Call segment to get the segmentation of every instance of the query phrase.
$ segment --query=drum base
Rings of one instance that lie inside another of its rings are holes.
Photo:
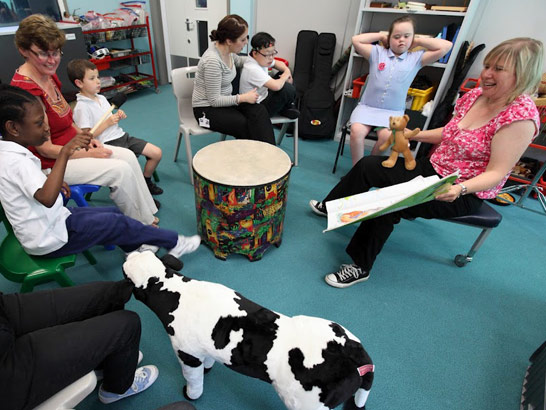
[[[212,244],[206,241],[204,242],[213,252],[215,257],[223,261],[226,261],[228,256],[232,253],[236,253],[241,254],[245,256],[252,262],[261,260],[265,252],[269,247],[269,245],[274,245],[277,249],[281,244],[283,239],[279,239],[278,242],[269,244],[267,246],[263,246],[252,250],[248,252],[238,251],[227,253],[222,251],[222,249],[218,246],[212,246]]]
[[[288,185],[289,173],[280,179],[270,184],[252,187],[232,187],[211,182],[201,177],[198,173],[194,173],[194,183],[197,218],[197,230],[206,245],[212,249],[216,258],[226,260],[229,255],[235,253],[244,255],[251,261],[257,261],[261,259],[268,248],[272,245],[279,247],[282,242],[282,235]]]

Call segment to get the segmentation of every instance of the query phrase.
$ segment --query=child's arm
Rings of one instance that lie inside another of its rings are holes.
[[[418,37],[413,39],[411,48],[418,46],[424,47],[427,51],[426,50],[421,59],[421,65],[424,66],[432,63],[436,61],[448,53],[452,46],[452,44],[450,41],[438,38],[426,38]]]
[[[127,117],[125,113],[121,110],[118,110],[116,113],[112,114],[101,124],[99,126],[95,131],[93,135],[95,137],[96,137],[100,135],[108,128],[116,124],[121,120],[126,118]]]
[[[83,158],[108,158],[112,155],[112,151],[102,146],[94,148],[90,146],[88,150],[80,150],[73,153],[70,158],[72,159]],[[63,146],[54,144],[49,140],[40,145],[36,147],[37,152],[42,156],[48,158],[54,159],[58,159]],[[86,131],[82,130],[84,132]]]
[[[382,33],[362,33],[352,37],[352,43],[354,47],[356,52],[364,58],[369,59],[370,55],[372,51],[373,47],[372,43],[377,42],[377,41],[383,44],[387,44],[387,36]]]
[[[289,69],[284,62],[275,60],[274,68],[282,72],[281,76],[277,79],[270,79],[263,85],[270,90],[275,91],[281,90],[286,82],[292,83],[292,78],[291,73]]]
[[[34,198],[45,206],[49,208],[54,205],[63,186],[64,175],[68,159],[79,149],[87,149],[91,139],[91,133],[84,133],[78,134],[70,141],[66,145],[62,147],[55,163],[51,171],[42,188],[38,189],[34,194]]]

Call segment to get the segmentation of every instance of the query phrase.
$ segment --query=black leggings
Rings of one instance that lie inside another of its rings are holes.
[[[39,291],[27,294],[0,294],[0,396],[3,408],[12,410],[31,409],[94,369],[101,367],[104,371],[104,389],[116,393],[123,393],[131,386],[136,368],[141,331],[140,319],[136,313],[122,309],[131,296],[133,285],[129,280],[115,282],[99,282],[67,288]]]
[[[470,214],[476,211],[482,205],[482,200],[474,195],[465,195],[452,202],[438,201],[434,200],[406,209],[361,222],[357,230],[351,239],[346,250],[356,264],[365,270],[370,271],[376,258],[396,225],[403,218],[407,219],[420,217],[428,219],[439,218],[448,218]],[[405,170],[404,161],[399,159],[393,168],[385,168],[380,164],[387,157],[377,156],[366,156],[359,161],[349,172],[332,190],[323,201],[328,201],[368,191],[372,187],[379,188],[409,181],[417,176],[421,175],[425,177],[437,174],[427,158],[418,159],[416,168],[411,171]]]
[[[260,104],[252,104],[242,103],[237,106],[223,107],[193,107],[194,115],[197,120],[205,115],[210,123],[210,129],[217,132],[233,136],[238,139],[248,139],[262,141],[275,145],[275,138],[272,124],[266,107]]]

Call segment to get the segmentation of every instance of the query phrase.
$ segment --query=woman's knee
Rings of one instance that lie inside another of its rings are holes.
[[[114,180],[121,181],[120,184],[129,185],[128,181],[134,179],[132,168],[129,163],[122,160],[118,160],[110,170],[112,176]],[[133,158],[137,159],[133,153]]]

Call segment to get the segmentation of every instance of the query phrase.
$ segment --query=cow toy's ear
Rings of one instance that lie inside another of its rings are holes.
[[[165,254],[165,255],[160,258],[160,259],[166,268],[169,268],[178,271],[182,270],[183,266],[183,262],[179,259],[170,254]]]

